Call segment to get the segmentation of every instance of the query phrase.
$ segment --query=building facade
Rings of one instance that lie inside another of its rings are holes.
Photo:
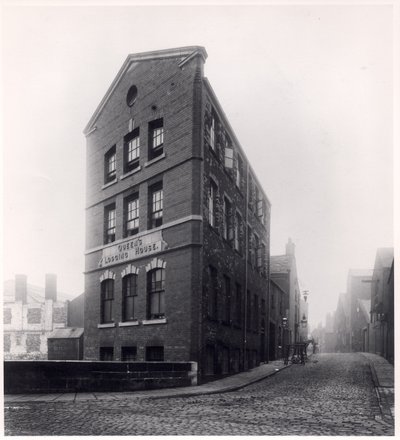
[[[380,248],[377,250],[371,284],[371,295],[370,299],[371,309],[371,316],[369,340],[369,351],[380,355],[384,357],[394,364],[394,257],[393,248]]]
[[[347,285],[347,303],[349,306],[349,329],[350,333],[349,337],[350,345],[350,351],[355,352],[359,352],[363,351],[365,337],[364,335],[367,322],[359,304],[359,300],[369,300],[371,293],[371,287],[372,271],[367,269],[363,270],[351,269],[348,274]]]
[[[200,376],[226,374],[249,368],[267,358],[267,320],[269,253],[270,205],[203,71],[206,56],[205,48],[195,46],[129,55],[84,131],[87,138],[87,183],[84,358],[90,360],[198,361]]]
[[[283,291],[287,292],[289,301],[285,318],[286,318],[285,323],[288,333],[288,344],[292,344],[296,342],[300,342],[300,320],[301,322],[300,299],[301,301],[299,283],[297,275],[297,269],[295,255],[295,246],[290,237],[286,246],[286,252],[284,255],[274,256],[271,257],[270,272],[270,276],[273,281],[280,286]]]
[[[289,331],[286,318],[288,316],[289,304],[289,295],[276,282],[271,279],[270,282],[270,289],[269,293],[270,297],[269,308],[269,360],[275,360],[283,357],[283,347],[289,343]]]
[[[27,359],[47,359],[47,338],[54,329],[67,327],[68,301],[57,299],[57,287],[56,276],[52,274],[46,274],[46,283],[44,291],[40,288],[27,284],[27,276],[17,274],[14,281],[6,282],[3,298],[3,315],[4,359],[8,360]]]

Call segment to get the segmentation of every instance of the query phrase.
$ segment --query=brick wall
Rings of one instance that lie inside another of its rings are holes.
[[[265,272],[250,264],[246,265],[245,254],[239,255],[222,236],[221,226],[209,228],[207,203],[210,174],[217,180],[219,201],[225,194],[231,199],[233,208],[239,211],[243,219],[242,236],[243,241],[247,226],[246,177],[244,173],[241,193],[235,186],[235,172],[224,167],[224,152],[221,147],[215,156],[204,143],[204,119],[208,102],[213,101],[203,81],[203,60],[195,57],[181,68],[174,58],[139,62],[131,66],[116,87],[95,123],[96,129],[87,137],[87,218],[85,296],[85,359],[99,359],[99,347],[113,347],[115,360],[121,359],[121,346],[137,346],[137,359],[143,360],[147,345],[164,345],[165,360],[192,360],[200,362],[200,375],[205,372],[207,346],[216,346],[218,367],[223,374],[231,364],[238,368],[237,359],[226,359],[240,352],[242,368],[254,365],[261,358],[266,359],[267,321],[267,309],[262,317],[259,311],[262,299],[267,304],[268,287],[270,206],[260,186],[260,192],[265,198],[265,225],[259,220],[254,206],[249,212],[247,223],[265,246],[264,264]],[[138,267],[138,325],[119,325],[121,318],[121,273],[127,264],[113,264],[100,270],[98,265],[103,252],[104,208],[111,203],[116,204],[116,244],[127,242],[123,237],[123,214],[124,198],[135,192],[139,192],[139,237],[146,233],[148,225],[148,187],[162,179],[164,203],[162,234],[166,247],[155,256],[166,263],[165,297],[167,323],[145,325],[147,303],[145,267],[155,255],[128,261]],[[231,278],[231,293],[235,293],[235,282],[242,285],[242,311],[244,315],[246,293],[245,284],[246,271],[252,318],[246,331],[243,316],[241,325],[209,319],[207,315],[207,301],[210,290],[207,267],[211,264],[217,268],[219,282],[225,276]],[[115,326],[100,329],[100,276],[107,268],[115,273],[114,290]],[[123,176],[123,137],[128,132],[129,118],[133,118],[140,131],[140,170],[128,176]],[[164,121],[164,157],[148,166],[148,122],[162,117]],[[104,188],[104,154],[116,144],[117,182]],[[137,101],[130,109],[126,104],[126,92],[133,83],[138,87]],[[245,156],[240,146],[235,144],[235,155],[239,150],[246,170]],[[218,220],[221,224],[221,211],[217,211]],[[258,298],[258,312],[253,296]],[[222,111],[217,109],[222,122]],[[262,323],[266,328],[261,332]],[[230,133],[233,142],[236,138]]]
[[[9,394],[26,393],[84,392],[95,391],[127,391],[171,387],[196,385],[196,363],[165,363],[142,363],[130,362],[125,363],[103,362],[61,361],[4,361],[4,391]]]

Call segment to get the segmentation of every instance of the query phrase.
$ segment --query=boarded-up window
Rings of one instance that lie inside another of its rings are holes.
[[[27,353],[36,352],[40,351],[40,335],[38,334],[29,334],[27,336],[26,343]]]
[[[40,324],[41,322],[41,308],[29,308],[28,311],[27,318],[28,324]]]
[[[66,323],[67,319],[66,312],[66,308],[64,307],[55,307],[53,310],[53,322],[56,323]]]
[[[4,352],[10,352],[11,346],[11,335],[9,334],[5,334],[4,337]]]
[[[5,308],[3,312],[3,323],[6,324],[11,324],[11,320],[12,316],[11,309],[9,308]]]

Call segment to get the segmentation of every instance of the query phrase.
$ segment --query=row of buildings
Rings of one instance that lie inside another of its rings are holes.
[[[294,245],[290,240],[284,256],[270,257],[270,229],[271,205],[208,80],[204,75],[204,64],[208,54],[203,47],[192,46],[160,51],[129,55],[84,130],[87,141],[86,226],[84,325],[84,360],[197,361],[200,377],[239,372],[280,356],[282,345],[307,338],[307,303],[302,297],[297,277]]]
[[[326,352],[369,352],[379,354],[394,365],[394,257],[393,248],[378,248],[376,255],[374,268],[370,270],[349,270],[346,292],[339,295],[337,307],[334,313],[327,315],[325,326],[320,325],[313,333],[314,337],[319,340],[321,349]]]

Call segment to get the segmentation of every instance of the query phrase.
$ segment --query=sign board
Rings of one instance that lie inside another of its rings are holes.
[[[128,239],[121,243],[103,249],[101,258],[98,264],[99,269],[107,266],[137,259],[160,252],[166,248],[167,244],[163,240],[162,235],[162,231],[157,231],[137,238]]]

